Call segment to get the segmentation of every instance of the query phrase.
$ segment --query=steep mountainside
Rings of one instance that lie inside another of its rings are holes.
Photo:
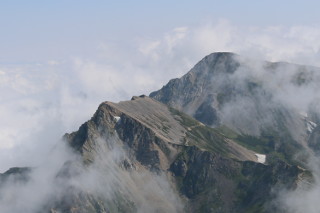
[[[295,108],[289,108],[284,101],[278,100],[279,98],[286,99],[285,97],[278,97],[276,93],[281,93],[285,90],[287,86],[298,87],[303,87],[319,80],[319,75],[320,69],[313,67],[283,63],[274,63],[262,61],[254,61],[244,58],[232,53],[214,53],[207,56],[194,66],[189,72],[179,79],[173,79],[161,89],[150,94],[151,97],[159,101],[184,112],[204,123],[211,126],[227,125],[243,133],[254,135],[262,132],[266,126],[276,125],[276,128],[281,128],[279,116],[284,116],[283,124],[289,125],[293,128],[302,124],[297,117]],[[236,112],[227,111],[231,109],[240,110]],[[276,85],[281,83],[284,85]],[[267,119],[267,116],[272,117]]]
[[[275,203],[279,192],[309,187],[315,179],[302,160],[307,159],[308,154],[319,151],[319,130],[316,112],[311,108],[307,115],[294,108],[290,108],[285,102],[279,101],[270,84],[265,84],[248,74],[253,67],[240,57],[230,53],[215,53],[206,57],[181,79],[172,80],[160,90],[147,96],[134,96],[130,101],[101,103],[94,115],[75,132],[64,135],[64,141],[71,149],[68,153],[72,156],[57,167],[57,171],[53,170],[53,165],[49,165],[46,170],[35,168],[14,168],[0,175],[0,212],[21,212],[32,213],[36,212],[67,213],[106,212],[210,212],[214,213],[281,212],[287,211]],[[298,71],[290,81],[295,85],[308,85],[309,77],[317,69],[281,63],[262,62],[263,67],[271,73],[278,73],[277,67],[299,67]],[[36,189],[39,194],[28,195],[29,189]],[[309,73],[306,77],[298,74],[307,68]],[[20,194],[25,194],[25,200],[15,200]],[[299,149],[301,156],[293,156]],[[43,179],[37,176],[46,176],[45,185]]]
[[[292,156],[304,149],[308,149],[308,141],[311,131],[316,125],[316,116],[318,112],[317,104],[320,97],[316,98],[310,94],[314,94],[319,86],[320,76],[320,69],[311,67],[280,62],[274,63],[263,61],[255,61],[241,57],[232,53],[214,53],[207,56],[198,63],[186,74],[182,78],[172,80],[160,90],[151,93],[150,97],[186,113],[205,124],[213,127],[226,126],[242,135],[249,135],[263,141],[269,141],[269,153],[274,151],[284,153],[286,159],[291,160]]]
[[[218,131],[207,127],[203,124],[193,119],[185,114],[158,102],[146,96],[135,97],[130,101],[121,102],[117,104],[110,102],[105,102],[101,104],[93,119],[80,127],[80,131],[66,136],[70,142],[72,146],[79,150],[88,159],[94,158],[95,154],[91,155],[94,147],[94,141],[99,137],[116,132],[118,137],[129,146],[130,150],[134,150],[137,158],[143,164],[159,169],[167,169],[172,161],[177,156],[177,149],[184,146],[190,146],[195,145],[202,149],[206,149],[230,157],[240,160],[246,160],[257,161],[255,153],[237,144],[233,141],[225,137]],[[150,141],[155,141],[156,143],[151,145],[146,138],[142,138],[143,144],[136,141],[136,137],[142,137],[146,132],[152,136],[146,135]],[[139,153],[146,154],[152,154],[149,156],[140,156]],[[101,130],[102,132],[91,132],[91,127],[93,131]],[[162,162],[163,159],[167,160]]]
[[[281,161],[274,162],[269,165],[258,163],[254,152],[245,148],[228,138],[220,131],[210,128],[182,113],[145,96],[140,96],[128,101],[117,103],[105,102],[101,104],[92,119],[81,126],[77,132],[65,135],[66,139],[74,149],[81,153],[84,168],[79,161],[66,163],[57,175],[56,184],[64,184],[67,192],[52,196],[40,211],[63,212],[250,212],[274,210],[271,204],[273,196],[272,192],[276,187],[287,188],[296,188],[301,182],[301,176],[306,172],[296,166],[292,166]],[[91,188],[84,190],[73,185],[69,185],[68,180],[77,178],[84,171],[89,173],[93,166],[101,177],[95,180],[101,190],[109,190],[110,194],[97,193]],[[117,153],[117,157],[109,157]]]

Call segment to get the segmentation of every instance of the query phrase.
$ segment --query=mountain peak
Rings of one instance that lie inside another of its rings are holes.
[[[238,67],[239,63],[236,58],[240,56],[236,54],[231,52],[216,52],[210,54],[206,56],[201,60],[191,69],[189,73],[194,73],[205,72],[206,74],[206,71],[210,73],[214,71],[215,72],[222,72],[233,73]]]
[[[238,54],[231,52],[214,52],[209,54],[202,59],[205,59],[210,60],[210,59],[223,57],[226,58],[230,57],[239,56]]]
[[[272,104],[272,93],[266,89],[262,83],[244,75],[250,67],[245,65],[241,57],[233,53],[219,52],[208,55],[198,63],[182,78],[172,80],[160,90],[150,94],[151,98],[145,95],[133,96],[131,100],[115,103],[108,101],[101,103],[92,118],[81,126],[78,131],[65,135],[65,139],[77,155],[69,159],[54,173],[49,166],[52,182],[46,185],[55,186],[52,194],[46,194],[45,199],[37,212],[161,212],[269,212],[267,207],[274,197],[274,188],[292,189],[312,178],[308,171],[299,167],[289,156],[295,156],[294,150],[302,150],[302,146],[294,141],[287,128],[287,124],[291,125],[290,129],[297,130],[294,125],[296,120],[289,108]],[[39,174],[36,169],[13,168],[0,176],[0,190],[7,184],[15,181],[32,184],[35,175]],[[311,145],[318,151],[319,129],[316,124],[309,121],[306,114],[304,122],[312,133],[310,137]],[[260,135],[249,134],[248,129],[252,131],[259,130],[261,122],[266,119],[272,128]],[[266,68],[272,74],[279,64],[268,62]],[[299,76],[299,83],[306,84],[313,76]],[[281,64],[280,68],[287,68],[288,64]]]

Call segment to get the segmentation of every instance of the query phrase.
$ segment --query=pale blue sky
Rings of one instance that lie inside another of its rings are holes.
[[[52,1],[34,0],[0,0],[0,63],[14,63],[44,60],[48,58],[59,58],[90,53],[99,43],[105,41],[126,44],[137,38],[158,36],[177,27],[186,26],[197,26],[204,22],[215,22],[220,19],[225,19],[237,26],[264,26],[319,25],[320,17],[318,10],[320,6],[319,1],[292,1],[287,0],[281,1],[271,0],[267,1],[249,0],[210,1],[205,0],[199,1],[132,1],[82,0],[56,0]]]

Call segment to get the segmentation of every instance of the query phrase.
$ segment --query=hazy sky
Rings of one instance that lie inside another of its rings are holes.
[[[281,60],[305,64],[320,66],[320,17],[318,1],[259,1],[255,0],[203,1],[154,1],[58,0],[51,1],[37,0],[0,0],[0,162],[0,172],[11,166],[35,165],[45,157],[53,145],[66,132],[74,131],[84,122],[90,118],[100,103],[106,100],[117,101],[130,99],[134,95],[147,94],[160,88],[170,79],[179,77],[185,73],[197,62],[207,54],[217,51],[232,51],[246,56],[275,61]]]
[[[268,26],[294,26],[298,25],[319,26],[320,16],[318,10],[320,6],[319,1],[304,0],[298,1],[290,0],[274,1],[240,0],[218,1],[213,0],[191,1],[140,1],[76,0],[78,1],[64,0],[47,1],[39,0],[1,0],[0,5],[0,27],[1,31],[0,40],[0,63],[27,63],[50,59],[62,59],[76,55],[86,55],[92,53],[103,42],[119,43],[124,46],[142,38],[154,38],[177,27],[185,26],[193,27],[205,22],[215,22],[224,19],[237,26],[263,27]]]

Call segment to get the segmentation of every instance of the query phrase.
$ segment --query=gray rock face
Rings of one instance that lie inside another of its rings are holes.
[[[200,121],[205,124],[210,126],[219,125],[220,123],[220,119],[218,113],[216,109],[212,107],[212,103],[214,102],[214,97],[210,96],[207,97],[207,98],[199,107],[195,112],[194,114],[194,118]]]
[[[151,93],[150,97],[184,112],[205,124],[213,127],[226,126],[240,134],[265,138],[277,138],[272,142],[274,151],[284,152],[287,157],[295,155],[302,150],[307,150],[307,142],[310,132],[306,126],[305,118],[300,117],[302,111],[310,115],[308,119],[316,118],[320,113],[317,108],[320,97],[315,92],[320,84],[320,70],[317,68],[280,62],[274,63],[263,61],[255,61],[241,57],[234,53],[212,53],[199,62],[186,74],[180,78],[171,80],[159,90]],[[316,119],[308,123],[317,122]]]
[[[317,126],[312,132],[309,138],[308,142],[309,146],[313,148],[314,151],[315,149],[316,154],[319,155],[320,153],[320,126]]]

